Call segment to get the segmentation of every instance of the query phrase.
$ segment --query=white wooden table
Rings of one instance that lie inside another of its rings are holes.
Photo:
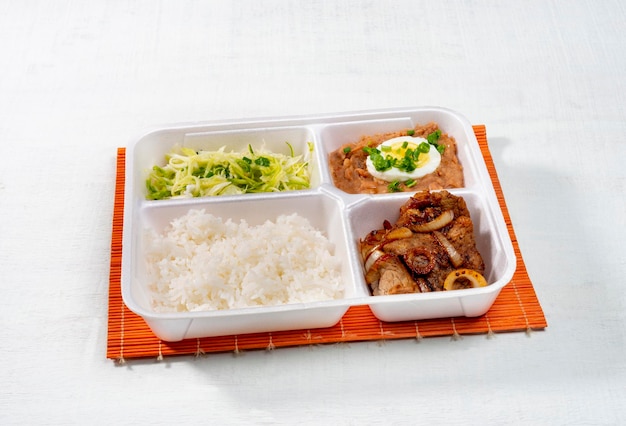
[[[432,2],[412,1],[95,1],[33,1],[0,1],[0,420],[0,424],[439,424],[624,424],[626,420],[626,283],[626,202],[626,79],[626,10],[620,1]],[[105,358],[109,252],[116,149],[152,125],[200,120],[321,113],[437,104],[462,112],[475,124],[486,124],[493,156],[522,252],[549,325],[544,332],[499,334],[491,340],[481,336],[345,344],[171,359],[134,361],[120,367]]]

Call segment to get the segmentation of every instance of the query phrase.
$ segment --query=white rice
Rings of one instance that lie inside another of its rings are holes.
[[[279,216],[275,222],[268,221],[258,226],[249,226],[246,221],[235,223],[229,219],[225,221],[202,210],[190,210],[187,214],[172,221],[162,235],[153,230],[146,231],[147,274],[152,295],[152,305],[156,312],[176,312],[214,310],[308,302],[341,298],[343,294],[340,273],[340,259],[333,254],[334,246],[321,232],[312,227],[307,219],[296,214]]]

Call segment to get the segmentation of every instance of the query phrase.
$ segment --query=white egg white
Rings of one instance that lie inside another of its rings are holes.
[[[388,182],[399,181],[405,181],[411,179],[417,179],[434,172],[440,164],[441,160],[441,155],[437,150],[435,146],[431,145],[428,153],[420,155],[418,162],[419,167],[417,167],[411,172],[402,171],[394,167],[384,171],[378,171],[368,155],[366,162],[367,169],[370,174],[377,178]],[[377,149],[384,155],[389,154],[380,148],[386,146],[392,147],[393,152],[405,142],[409,142],[411,148],[418,146],[423,142],[427,142],[426,138],[416,137],[403,136],[390,139],[378,145]]]

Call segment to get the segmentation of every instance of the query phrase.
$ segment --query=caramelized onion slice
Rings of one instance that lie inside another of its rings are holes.
[[[442,228],[452,222],[454,218],[454,214],[452,210],[447,210],[442,213],[436,218],[428,222],[421,224],[416,225],[412,225],[412,229],[417,232],[429,232],[437,230]]]
[[[369,261],[370,267],[374,263],[376,259],[384,253],[380,250],[384,244],[395,240],[407,238],[411,237],[414,234],[411,230],[405,227],[401,227],[392,230],[383,236],[383,241],[378,244],[372,246],[368,246],[361,242],[362,257],[363,257],[365,264],[366,271],[369,269],[368,264],[368,259],[371,258],[374,253],[378,251],[375,258]]]
[[[413,233],[409,228],[405,227],[400,227],[390,231],[385,235],[384,240],[386,242],[401,239],[412,237]]]
[[[375,248],[370,251],[366,256],[364,265],[366,273],[367,273],[376,262],[378,259],[382,257],[385,253],[377,248],[376,246]]]
[[[448,239],[442,233],[438,231],[434,231],[433,233],[438,241],[443,246],[447,253],[453,266],[457,268],[463,263],[463,259],[459,253]]]
[[[365,262],[372,252],[380,248],[381,244],[367,245],[365,243],[361,242],[361,252],[363,261]]]
[[[380,268],[384,263],[384,262],[389,260],[390,255],[379,250],[373,250],[369,255],[365,261],[365,279],[366,283],[371,285],[377,282],[380,278]]]
[[[460,278],[465,278],[471,282],[473,288],[484,287],[488,285],[485,279],[481,274],[474,270],[470,269],[458,269],[449,273],[444,282],[444,286],[443,286],[445,290],[455,290],[454,285],[456,281]]]

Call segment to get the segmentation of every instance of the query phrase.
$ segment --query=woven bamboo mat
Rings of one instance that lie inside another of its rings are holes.
[[[494,186],[517,257],[517,268],[510,283],[505,286],[489,311],[481,317],[471,318],[462,317],[392,323],[382,322],[375,318],[367,306],[352,306],[338,324],[330,328],[262,333],[182,340],[178,342],[165,342],[155,337],[143,320],[125,307],[121,295],[121,270],[124,186],[125,148],[119,148],[117,154],[117,170],[112,230],[108,322],[107,357],[121,363],[128,359],[154,357],[160,360],[165,356],[184,355],[199,355],[218,352],[236,352],[257,349],[270,349],[292,346],[342,342],[449,336],[455,338],[467,334],[490,334],[498,332],[506,332],[540,330],[548,325],[523,261],[489,149],[484,125],[477,125],[473,127]]]

